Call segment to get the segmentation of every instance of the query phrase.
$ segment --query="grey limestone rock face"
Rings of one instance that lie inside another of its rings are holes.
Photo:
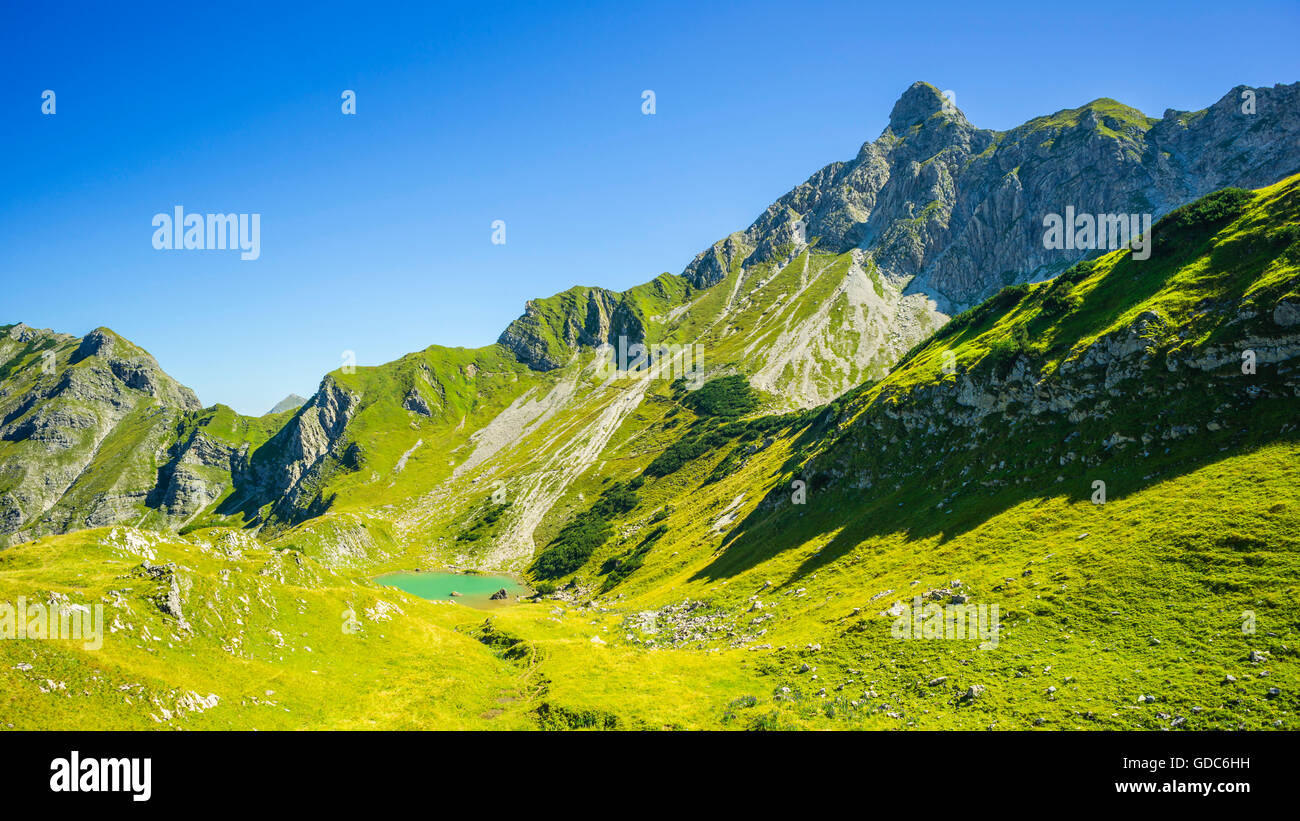
[[[191,627],[184,614],[182,592],[176,564],[170,562],[164,565],[154,565],[145,560],[136,570],[136,574],[158,583],[157,589],[151,597],[161,612],[176,619],[179,629],[189,631]]]
[[[0,339],[0,545],[43,534],[108,524],[142,516],[158,479],[157,455],[170,449],[180,417],[203,410],[194,393],[165,374],[151,355],[103,327],[79,338],[15,324]],[[115,459],[105,459],[105,452],[115,453]]]
[[[1253,89],[1238,86],[1201,112],[1167,111],[1159,120],[1108,99],[1033,120],[1005,133],[976,127],[934,87],[918,81],[899,98],[881,137],[864,145],[853,160],[829,164],[767,208],[748,229],[721,240],[695,257],[682,274],[699,288],[720,282],[733,263],[750,264],[780,256],[779,250],[791,240],[793,223],[803,220],[807,239],[821,251],[840,253],[857,247],[870,252],[884,274],[934,298],[948,314],[969,307],[1003,286],[1057,274],[1087,253],[1043,249],[1043,217],[1072,205],[1078,213],[1151,213],[1154,219],[1202,195],[1226,186],[1261,187],[1300,169],[1300,83]],[[1255,114],[1242,112],[1243,94],[1249,90],[1255,95]]]
[[[428,403],[417,389],[412,388],[406,395],[403,400],[403,407],[422,416],[428,417],[432,416],[432,411]]]

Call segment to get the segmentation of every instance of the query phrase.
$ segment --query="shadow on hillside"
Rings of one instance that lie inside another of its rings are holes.
[[[1140,458],[1134,449],[1093,467],[1050,468],[1040,480],[991,492],[972,484],[972,492],[952,498],[951,505],[940,504],[947,495],[929,483],[942,464],[884,493],[809,487],[806,505],[793,505],[788,483],[768,493],[763,503],[728,533],[711,563],[691,577],[693,581],[712,582],[739,575],[774,557],[835,533],[828,543],[802,563],[783,587],[840,559],[868,540],[893,536],[920,544],[936,538],[941,544],[975,529],[993,518],[1021,504],[1064,496],[1072,502],[1090,502],[1093,478],[1104,478],[1111,501],[1237,456],[1248,454],[1270,444],[1300,441],[1300,430],[1281,432],[1291,414],[1289,399],[1260,400],[1252,411],[1253,427],[1247,431],[1223,430],[1182,441],[1182,446],[1158,457]],[[785,465],[788,477],[792,460]],[[1054,481],[1059,473],[1065,481]]]

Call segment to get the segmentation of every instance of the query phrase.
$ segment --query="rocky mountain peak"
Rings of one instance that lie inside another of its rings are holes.
[[[894,105],[889,118],[889,130],[900,136],[914,126],[921,124],[935,114],[945,110],[947,99],[936,87],[921,81],[912,84],[902,95]]]
[[[184,410],[198,410],[203,407],[193,392],[164,372],[152,355],[105,327],[99,327],[84,336],[69,359],[69,365],[76,366],[92,359],[96,361],[74,372],[87,374],[96,373],[108,374],[128,388],[149,395],[164,405]],[[72,380],[71,384],[79,384],[87,380],[83,374]]]
[[[113,348],[115,334],[106,328],[101,327],[93,330],[83,337],[72,359],[73,365],[93,356],[111,356]]]
[[[40,332],[21,322],[7,328],[6,333],[9,338],[17,342],[24,343],[32,341],[40,337]]]

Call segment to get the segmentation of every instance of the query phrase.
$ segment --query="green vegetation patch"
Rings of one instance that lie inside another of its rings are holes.
[[[577,516],[563,527],[557,536],[536,558],[529,570],[540,579],[556,579],[578,570],[595,551],[613,536],[612,519],[631,511],[641,501],[636,493],[642,482],[639,478],[627,483],[616,483],[603,493],[597,503]]]
[[[743,375],[732,375],[711,380],[695,391],[686,393],[680,401],[701,416],[735,418],[743,416],[757,409],[759,402],[759,396]]]

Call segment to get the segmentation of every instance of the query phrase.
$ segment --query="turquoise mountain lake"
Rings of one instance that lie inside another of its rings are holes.
[[[465,574],[439,571],[423,572],[404,572],[385,573],[374,580],[379,584],[394,587],[422,598],[434,600],[452,600],[475,607],[486,608],[512,603],[516,596],[530,594],[531,590],[512,577],[500,575]],[[489,596],[504,588],[509,598],[503,601],[492,601]],[[452,591],[463,595],[455,597],[451,595]]]

